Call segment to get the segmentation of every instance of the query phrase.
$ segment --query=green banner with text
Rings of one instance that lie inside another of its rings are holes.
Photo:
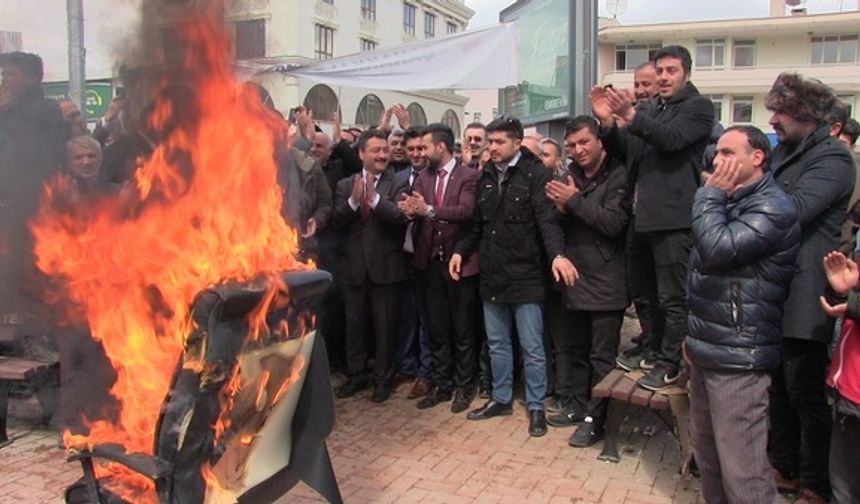
[[[85,122],[92,122],[101,118],[106,112],[112,97],[113,87],[111,81],[87,81],[86,88],[84,108]],[[68,82],[42,83],[43,91],[46,97],[57,100],[68,98]]]

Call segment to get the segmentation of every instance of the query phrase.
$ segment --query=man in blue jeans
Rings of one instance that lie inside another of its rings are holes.
[[[556,216],[554,206],[544,192],[552,174],[529,150],[521,147],[524,132],[521,122],[515,118],[501,117],[487,125],[491,162],[485,166],[478,181],[476,207],[471,227],[456,244],[449,263],[449,271],[454,281],[459,280],[464,257],[478,248],[481,267],[480,286],[493,378],[492,396],[484,406],[469,413],[467,419],[480,420],[512,413],[513,352],[512,345],[512,329],[515,322],[524,358],[526,385],[526,401],[529,412],[529,434],[542,437],[547,431],[544,404],[546,389],[546,359],[543,343],[543,303],[547,285],[547,268],[551,269],[554,279],[572,285],[577,276],[575,267],[564,255],[564,235]]]

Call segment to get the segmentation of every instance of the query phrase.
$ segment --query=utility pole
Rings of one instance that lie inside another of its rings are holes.
[[[69,74],[69,97],[78,107],[84,116],[86,122],[86,113],[84,108],[85,100],[85,58],[84,35],[83,0],[67,0],[67,7]]]

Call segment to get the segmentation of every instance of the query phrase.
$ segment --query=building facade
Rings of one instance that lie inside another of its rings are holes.
[[[598,74],[601,84],[622,87],[632,86],[634,69],[662,46],[681,45],[687,48],[693,57],[692,80],[702,94],[708,95],[713,101],[717,118],[724,125],[751,124],[770,134],[772,128],[767,124],[770,116],[764,105],[764,97],[780,72],[791,71],[820,80],[833,88],[840,99],[851,107],[851,116],[857,119],[860,93],[860,44],[860,10],[829,14],[807,15],[802,8],[786,15],[784,1],[774,0],[771,4],[771,17],[765,18],[622,26],[602,18],[598,35],[599,47]]]
[[[0,30],[0,53],[8,53],[22,50],[22,33],[19,31],[10,31]]]
[[[226,11],[228,25],[235,40],[237,59],[262,64],[277,62],[300,64],[391,46],[420,41],[463,31],[474,13],[462,0],[228,0]],[[409,111],[412,125],[420,125],[442,121],[452,126],[458,135],[463,122],[463,107],[469,99],[448,91],[424,91],[416,92],[368,90],[328,86],[322,83],[270,74],[254,77],[272,96],[277,108],[287,115],[290,109],[301,104],[310,107],[316,119],[326,123],[339,108],[343,124],[364,127],[376,125],[383,110],[396,104],[403,104]],[[161,29],[161,40],[154,41],[163,48],[161,58],[167,58],[171,40],[170,25],[184,5],[195,0],[163,0],[159,2],[149,2],[150,16]]]

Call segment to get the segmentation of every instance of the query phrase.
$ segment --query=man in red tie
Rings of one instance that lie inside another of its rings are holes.
[[[475,395],[476,341],[474,316],[478,308],[478,265],[476,252],[465,257],[459,283],[453,280],[447,268],[460,227],[470,224],[474,211],[476,187],[479,171],[457,162],[453,156],[454,136],[450,128],[437,122],[423,129],[423,145],[429,167],[420,173],[411,195],[400,203],[400,207],[420,224],[412,264],[420,272],[427,305],[432,361],[432,380],[435,388],[416,406],[423,410],[452,399],[451,412],[459,413],[468,409]]]
[[[362,172],[339,182],[336,191],[333,224],[344,236],[344,292],[346,320],[346,352],[348,381],[335,392],[338,398],[346,398],[371,385],[371,370],[367,368],[371,348],[375,348],[372,371],[374,387],[372,398],[373,402],[384,402],[390,397],[392,380],[395,369],[397,341],[397,322],[400,311],[399,301],[406,276],[406,265],[402,249],[407,219],[396,203],[398,196],[408,189],[407,183],[395,178],[391,170],[387,170],[389,155],[388,141],[384,133],[377,129],[363,132],[358,142],[358,152],[363,165]]]

